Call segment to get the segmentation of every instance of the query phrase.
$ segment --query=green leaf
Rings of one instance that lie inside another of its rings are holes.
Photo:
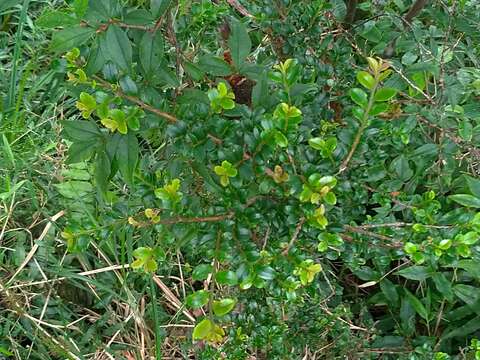
[[[386,103],[377,103],[372,106],[372,108],[369,113],[370,115],[375,116],[385,112],[389,109],[389,105]]]
[[[231,74],[232,70],[229,64],[222,59],[211,55],[205,55],[200,57],[197,64],[199,68],[205,72],[214,76],[226,76]]]
[[[209,292],[205,290],[200,290],[191,294],[186,297],[186,303],[187,307],[194,309],[200,308],[208,303],[209,297]]]
[[[230,312],[235,306],[236,304],[236,300],[231,298],[226,298],[221,300],[213,302],[213,310],[216,316],[223,316]]]
[[[150,5],[151,11],[155,18],[159,18],[159,17],[163,16],[170,6],[173,0],[150,0]]]
[[[213,268],[211,264],[201,264],[197,266],[196,266],[192,273],[192,280],[197,281],[203,280],[207,278],[210,273],[211,273]]]
[[[462,139],[466,141],[470,141],[472,139],[473,133],[473,127],[471,123],[468,118],[464,118],[460,123],[458,129],[459,134],[462,138]]]
[[[274,130],[273,136],[274,134],[275,143],[279,146],[283,148],[288,146],[288,140],[286,136],[281,132],[277,130]]]
[[[163,38],[159,32],[145,32],[142,37],[139,44],[139,55],[140,63],[142,67],[146,74],[151,76],[160,66],[161,61],[164,53],[164,49]]]
[[[399,275],[408,279],[419,281],[423,281],[430,277],[432,275],[431,274],[426,267],[422,266],[410,266],[410,267],[400,270],[394,274]]]
[[[308,140],[309,145],[313,148],[317,150],[322,150],[325,146],[325,142],[322,138],[318,137],[316,137]]]
[[[264,266],[259,267],[256,271],[257,272],[257,276],[264,280],[265,280],[269,281],[274,279],[276,274],[274,269],[272,267],[264,265]]]
[[[228,285],[232,286],[237,285],[238,281],[238,278],[235,272],[227,270],[217,272],[215,279],[216,278],[217,283],[224,285]]]
[[[209,319],[205,318],[205,319],[198,323],[195,327],[193,331],[192,336],[194,340],[198,340],[205,339],[211,332],[214,327],[214,325]]]
[[[475,197],[480,198],[480,179],[475,178],[470,176],[465,176],[466,178],[467,184],[470,191]]]
[[[409,301],[415,310],[423,319],[428,320],[428,313],[425,307],[422,302],[409,291],[406,289],[404,289],[405,292]]]
[[[268,72],[264,71],[256,83],[252,91],[252,103],[255,108],[260,107],[266,107],[269,87],[268,86],[268,78],[267,73]]]
[[[86,142],[95,140],[96,142],[101,135],[102,135],[97,125],[93,121],[81,120],[68,120],[60,122],[63,125],[64,133],[68,138],[75,141]]]
[[[2,2],[0,5],[0,14],[6,10],[7,10],[21,3],[24,0],[2,0]]]
[[[230,36],[228,40],[228,45],[231,51],[232,60],[234,64],[238,67],[243,64],[246,58],[249,54],[251,49],[252,44],[249,36],[245,26],[243,23],[237,20],[233,20],[230,25],[231,31]]]
[[[158,78],[166,84],[173,88],[177,88],[180,84],[178,79],[174,71],[173,71],[169,68],[165,66],[161,66],[157,71],[157,74]]]
[[[86,197],[92,193],[94,189],[90,182],[84,181],[79,181],[69,180],[71,181],[66,181],[59,184],[54,185],[58,191],[61,195],[67,198],[76,200],[80,198]]]
[[[78,141],[71,144],[68,151],[68,156],[66,162],[68,164],[72,164],[82,162],[90,159],[95,152],[98,144],[98,140],[91,140],[89,141],[84,141],[82,142]]]
[[[97,188],[101,194],[105,195],[107,191],[108,187],[108,181],[111,171],[111,167],[110,160],[106,151],[101,151],[97,153],[95,165],[95,176],[96,184]]]
[[[445,331],[443,336],[441,337],[443,341],[444,340],[454,337],[458,337],[461,338],[466,336],[480,329],[480,316],[478,316],[460,326],[456,325],[452,326],[453,327],[457,327],[449,331]]]
[[[453,295],[452,287],[450,282],[443,273],[439,272],[437,272],[432,275],[432,278],[436,287],[441,294],[442,295],[449,301],[452,302],[454,293]]]
[[[37,19],[35,23],[38,27],[42,28],[49,29],[57,27],[71,27],[79,24],[79,20],[77,19],[69,13],[62,11],[57,11],[47,10]]]
[[[404,155],[400,155],[392,161],[391,167],[395,172],[399,179],[405,182],[406,181],[410,179],[414,174],[413,170],[411,168],[408,160]]]
[[[73,9],[78,19],[80,19],[84,17],[88,8],[88,6],[89,0],[74,0],[73,5]]]
[[[463,284],[459,284],[455,286],[454,286],[453,290],[456,296],[467,304],[470,305],[474,305],[480,298],[480,290],[476,287],[469,285]]]
[[[205,76],[205,72],[198,66],[197,65],[185,60],[184,62],[183,60],[183,66],[188,74],[193,80],[198,82],[202,80]]]
[[[359,83],[365,87],[370,90],[375,86],[375,81],[372,75],[369,73],[365,71],[359,71],[357,74],[357,79]]]
[[[133,185],[133,176],[136,166],[139,154],[139,147],[137,138],[134,133],[129,132],[128,134],[120,137],[116,153],[116,158],[118,163],[119,169],[123,177],[127,183],[131,186]]]
[[[383,293],[388,301],[395,306],[398,306],[399,300],[399,295],[395,285],[389,280],[385,278],[380,282],[380,287]]]
[[[396,89],[392,88],[384,87],[386,88],[382,88],[376,91],[374,98],[374,100],[379,102],[383,102],[387,101],[391,99],[396,95],[397,91]]]
[[[469,260],[465,259],[467,260],[461,260],[450,266],[453,267],[457,267],[464,270],[469,273],[469,275],[478,278],[476,279],[480,279],[480,262],[479,262],[475,260]]]
[[[137,95],[138,91],[137,85],[136,84],[132,79],[130,76],[127,75],[120,78],[119,82],[120,88],[121,86],[122,91],[128,95]]]
[[[349,92],[349,94],[352,100],[353,101],[360,106],[364,108],[366,108],[368,103],[368,97],[366,93],[362,89],[358,88],[352,88]]]
[[[129,39],[125,32],[121,28],[116,25],[110,25],[107,30],[104,39],[105,43],[104,45],[107,52],[108,59],[114,63],[119,66],[120,69],[126,71],[130,68],[132,61],[132,47]]]
[[[467,207],[480,208],[480,198],[467,194],[458,194],[454,195],[450,195],[449,198],[450,199],[455,202],[459,204]]]
[[[89,27],[77,26],[69,27],[54,33],[51,44],[51,48],[54,52],[58,53],[62,53],[72,49],[72,48],[81,46],[91,38],[95,33],[95,29]]]

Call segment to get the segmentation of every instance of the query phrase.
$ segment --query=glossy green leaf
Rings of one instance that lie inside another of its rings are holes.
[[[209,335],[212,330],[214,326],[214,325],[208,318],[204,319],[196,325],[193,331],[192,336],[194,340],[199,340],[204,339]]]
[[[244,24],[237,20],[233,20],[230,25],[231,31],[230,36],[228,40],[228,44],[231,52],[232,59],[234,64],[238,67],[244,63],[246,58],[249,54],[251,49],[252,44],[246,28]]]
[[[160,67],[163,55],[164,49],[163,40],[161,34],[157,32],[155,33],[145,32],[142,37],[139,44],[139,57],[141,65],[145,72],[148,76],[152,76],[156,70]]]
[[[216,316],[223,316],[229,313],[234,308],[236,304],[236,300],[231,298],[225,298],[223,299],[218,301],[214,301],[213,304],[213,310]]]
[[[406,295],[409,301],[415,310],[423,319],[428,320],[428,313],[425,307],[422,302],[409,291],[406,289],[404,289]]]
[[[360,84],[366,88],[370,90],[375,86],[375,80],[371,74],[365,71],[361,71],[357,72],[357,79]]]
[[[461,205],[468,207],[476,208],[480,208],[480,198],[467,194],[457,194],[455,195],[451,195],[450,194],[449,199]]]
[[[130,68],[132,61],[132,46],[130,41],[124,30],[116,25],[110,25],[107,30],[105,36],[105,48],[107,51],[109,61],[110,60],[118,66],[122,70],[126,71]]]
[[[191,294],[186,297],[186,306],[190,308],[195,309],[200,308],[208,303],[209,297],[209,292],[205,290],[200,290]]]
[[[216,76],[226,76],[232,73],[232,70],[229,64],[226,63],[223,59],[210,55],[205,55],[200,57],[197,64],[200,69],[209,74]]]
[[[426,267],[422,266],[412,266],[405,268],[398,271],[395,274],[406,278],[412,280],[420,281],[424,281],[425,280],[431,276],[431,273]]]
[[[380,102],[384,102],[390,100],[396,95],[397,91],[397,90],[392,88],[384,87],[385,88],[378,89],[375,93],[374,100]]]
[[[69,27],[54,33],[52,40],[51,46],[52,50],[58,53],[62,53],[70,50],[75,47],[79,47],[88,41],[95,33],[95,29],[89,27],[77,26]]]
[[[363,108],[366,108],[368,103],[368,97],[366,93],[362,89],[358,88],[352,88],[349,92],[350,98],[357,104]]]
[[[118,147],[116,153],[116,158],[118,163],[119,169],[123,177],[128,184],[132,187],[133,181],[133,177],[138,159],[139,153],[139,147],[137,138],[135,134],[130,132],[126,135],[122,136],[119,140]]]
[[[63,127],[65,135],[70,139],[76,141],[85,142],[97,140],[102,135],[98,127],[93,121],[81,120],[67,120],[62,122]]]
[[[209,264],[201,264],[197,266],[196,266],[192,274],[192,280],[197,281],[201,280],[205,280],[212,271],[213,267]]]
[[[238,278],[235,272],[228,270],[224,270],[222,271],[218,271],[216,275],[216,280],[219,284],[232,286],[237,285],[238,281]]]

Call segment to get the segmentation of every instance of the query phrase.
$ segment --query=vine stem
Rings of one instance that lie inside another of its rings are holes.
[[[368,126],[368,122],[369,114],[374,103],[374,99],[375,93],[379,83],[378,76],[377,74],[374,85],[371,91],[369,101],[366,108],[359,128],[356,134],[350,150],[347,156],[342,163],[338,172],[339,174],[344,172],[347,168],[360,142],[362,136]]]

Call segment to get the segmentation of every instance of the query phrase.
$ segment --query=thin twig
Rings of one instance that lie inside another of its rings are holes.
[[[289,252],[289,251],[294,244],[297,239],[304,224],[306,220],[306,218],[305,217],[301,217],[296,227],[292,237],[288,245],[284,251],[282,253],[283,255],[287,255]]]
[[[394,241],[394,239],[390,237],[372,232],[361,228],[347,225],[343,228],[347,231],[376,238],[385,241],[389,242],[389,246],[397,248],[401,247],[404,245],[400,242]]]
[[[242,15],[248,17],[252,17],[254,16],[250,14],[247,9],[236,0],[227,0],[228,4],[230,5]]]
[[[143,109],[164,118],[170,122],[170,123],[174,123],[178,121],[178,120],[175,116],[171,114],[158,109],[144,102],[140,99],[136,97],[125,94],[124,92],[117,88],[114,88],[113,85],[98,76],[94,75],[93,77],[98,84],[103,87],[113,92],[117,96],[132,102],[134,103]]]
[[[360,229],[380,228],[385,227],[407,227],[415,225],[415,223],[399,222],[391,222],[393,223],[372,224],[366,224],[358,226],[353,227],[353,226],[349,228]],[[442,229],[447,229],[453,227],[457,225],[434,225],[422,224],[422,226],[429,228]]]
[[[158,223],[166,225],[170,224],[187,223],[194,223],[213,222],[217,222],[222,221],[233,218],[235,213],[231,212],[230,213],[218,215],[207,217],[192,217],[194,218],[186,217],[175,217],[162,220]]]

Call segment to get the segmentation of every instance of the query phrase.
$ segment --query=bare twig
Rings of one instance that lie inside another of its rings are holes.
[[[218,215],[207,217],[191,217],[193,218],[185,217],[175,217],[167,219],[161,220],[160,223],[166,225],[170,224],[185,223],[194,223],[213,222],[217,222],[233,218],[235,213],[231,212],[230,213]]]
[[[174,115],[160,110],[144,102],[140,99],[136,97],[128,95],[119,89],[113,87],[110,83],[99,77],[95,75],[93,77],[98,84],[103,87],[113,92],[117,96],[132,102],[140,107],[145,110],[155,114],[165,119],[171,123],[176,123],[177,119]]]
[[[305,217],[301,217],[296,227],[292,237],[288,245],[282,253],[284,254],[282,255],[286,255],[290,252],[289,251],[294,244],[297,239],[304,224],[306,220],[306,218]]]
[[[247,9],[236,0],[227,0],[228,4],[230,5],[242,15],[248,17],[252,17],[254,16],[250,14]]]
[[[343,227],[346,231],[360,234],[379,239],[388,242],[388,246],[390,246],[396,248],[400,248],[404,245],[400,242],[396,241],[392,238],[391,237],[375,233],[361,228],[362,227],[356,227],[347,225]]]

